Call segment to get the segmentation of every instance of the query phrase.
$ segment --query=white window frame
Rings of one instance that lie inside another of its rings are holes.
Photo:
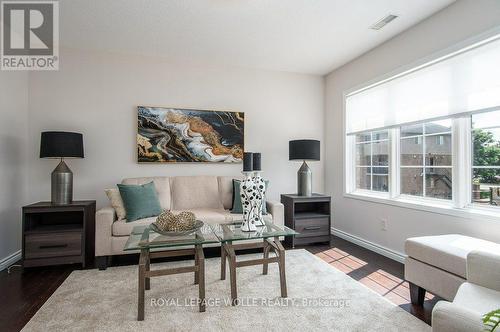
[[[410,169],[421,168],[423,172],[422,181],[422,196],[411,195],[407,194],[401,194],[399,191],[395,193],[395,197],[400,196],[410,199],[414,198],[426,200],[435,200],[444,202],[453,202],[453,194],[454,180],[453,175],[454,171],[453,166],[453,159],[454,155],[453,142],[454,133],[453,132],[454,118],[446,118],[451,120],[452,126],[449,132],[441,132],[429,134],[425,133],[425,124],[434,121],[423,121],[416,124],[422,125],[422,134],[418,135],[402,137],[399,134],[399,144],[396,151],[400,156],[401,152],[400,147],[401,140],[406,139],[417,138],[422,137],[422,165],[402,165],[399,161],[397,166],[399,172],[403,169]],[[452,164],[446,166],[438,165],[440,166],[435,166],[426,165],[426,158],[425,160],[426,152],[426,137],[435,137],[446,134],[449,134],[451,131],[452,151]],[[426,180],[425,175],[427,174],[426,170],[427,168],[446,169],[451,169],[452,175],[452,200],[430,197],[426,195]],[[399,174],[397,179],[398,183],[398,189],[400,190],[401,172]],[[400,126],[396,130],[400,133]]]
[[[500,169],[500,166],[490,165],[492,166],[474,166],[473,163],[473,147],[471,143],[470,159],[469,162],[470,165],[469,170],[470,171],[469,175],[472,181],[473,170],[475,168],[499,169]],[[491,206],[483,205],[471,202],[470,206],[475,209],[478,209],[484,211],[490,211],[500,210],[500,206],[495,207]],[[472,118],[470,117],[469,127],[471,128],[470,135],[470,139],[472,143]],[[472,182],[471,183],[469,195],[472,196]],[[497,126],[493,127],[491,128],[500,128]],[[500,111],[500,107],[499,106],[498,111]]]
[[[378,168],[387,168],[388,185],[390,191],[390,170],[391,162],[390,164],[391,154],[391,145],[390,130],[378,130],[374,131],[369,131],[365,134],[370,134],[370,140],[361,142],[356,142],[355,137],[353,142],[354,146],[353,148],[354,160],[354,173],[353,171],[354,179],[354,187],[353,187],[356,191],[371,192],[384,194],[384,196],[389,195],[388,192],[373,190],[373,180],[374,176],[373,169],[377,167]],[[381,142],[388,142],[388,165],[373,165],[373,144]],[[356,176],[358,169],[363,168],[370,168],[370,189],[360,189],[356,188]],[[370,165],[356,165],[356,159],[357,147],[365,144],[370,144]],[[383,132],[381,131],[386,131],[389,136],[385,139],[380,139],[376,140],[372,138],[374,133]]]
[[[399,127],[393,128],[378,128],[370,131],[389,130],[390,151],[389,156],[389,193],[363,190],[356,190],[355,154],[355,135],[346,135],[346,98],[350,93],[389,79],[409,70],[422,66],[434,60],[458,51],[466,47],[491,37],[500,33],[500,28],[495,28],[491,30],[427,57],[363,84],[343,92],[343,111],[342,115],[344,146],[344,197],[436,213],[455,216],[468,219],[480,217],[487,220],[500,221],[500,207],[479,206],[472,203],[472,145],[471,114],[463,114],[452,117],[452,200],[413,196],[400,194],[400,132]],[[429,121],[435,121],[441,119],[433,119]]]
[[[436,168],[452,168],[452,200],[400,194],[400,184],[401,168],[408,168],[400,165],[400,149],[401,143],[399,127],[389,129],[389,192],[381,192],[356,188],[356,173],[355,156],[350,165],[346,159],[346,169],[351,168],[351,172],[347,172],[353,179],[346,178],[347,183],[352,182],[351,191],[345,191],[344,196],[352,198],[359,198],[394,205],[420,209],[435,212],[460,216],[475,214],[479,214],[496,219],[500,219],[500,207],[480,205],[472,203],[472,154],[473,150],[471,118],[472,113],[452,118],[452,166],[432,166]],[[346,154],[351,150],[354,157],[356,152],[355,135],[350,135],[354,144],[351,148],[346,146]],[[421,165],[411,167],[425,169]],[[487,168],[500,168],[500,166],[492,166]],[[438,136],[438,132],[430,136]]]

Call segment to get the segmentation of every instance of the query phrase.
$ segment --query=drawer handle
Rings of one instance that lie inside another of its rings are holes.
[[[60,244],[58,245],[43,245],[39,246],[39,249],[44,249],[59,248],[63,248],[68,247],[68,244]]]
[[[308,226],[310,227],[305,227],[304,230],[317,230],[321,228],[320,226]]]

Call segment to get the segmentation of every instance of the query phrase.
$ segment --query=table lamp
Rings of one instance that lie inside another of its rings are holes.
[[[51,200],[53,205],[61,205],[70,204],[73,199],[73,174],[64,161],[64,158],[84,158],[83,141],[83,135],[79,133],[56,131],[41,132],[40,154],[40,158],[57,158],[61,161],[51,174]]]
[[[300,160],[304,161],[297,173],[297,192],[299,196],[312,196],[312,173],[305,160],[320,161],[320,140],[303,139],[301,140],[293,140],[289,142],[289,160]]]

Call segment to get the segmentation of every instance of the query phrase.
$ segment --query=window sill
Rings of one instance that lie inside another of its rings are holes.
[[[442,200],[434,200],[422,198],[414,198],[406,197],[390,198],[387,193],[376,193],[360,191],[349,193],[344,193],[344,197],[352,199],[362,200],[377,203],[389,205],[416,210],[430,212],[444,215],[448,215],[466,219],[476,219],[480,218],[484,220],[500,221],[500,208],[494,208],[471,206],[463,208],[454,207],[451,202],[449,202]]]

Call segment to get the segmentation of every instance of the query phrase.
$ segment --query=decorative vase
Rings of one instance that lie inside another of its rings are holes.
[[[257,195],[256,187],[253,181],[251,172],[247,172],[243,172],[245,178],[240,184],[240,193],[242,202],[243,214],[243,222],[240,230],[247,232],[251,232],[256,230],[256,221],[255,210]]]
[[[262,171],[255,171],[254,174],[253,181],[256,189],[257,198],[255,204],[255,211],[254,213],[256,226],[266,226],[263,218],[263,206],[265,203],[265,198],[266,188],[264,179],[261,176]]]

